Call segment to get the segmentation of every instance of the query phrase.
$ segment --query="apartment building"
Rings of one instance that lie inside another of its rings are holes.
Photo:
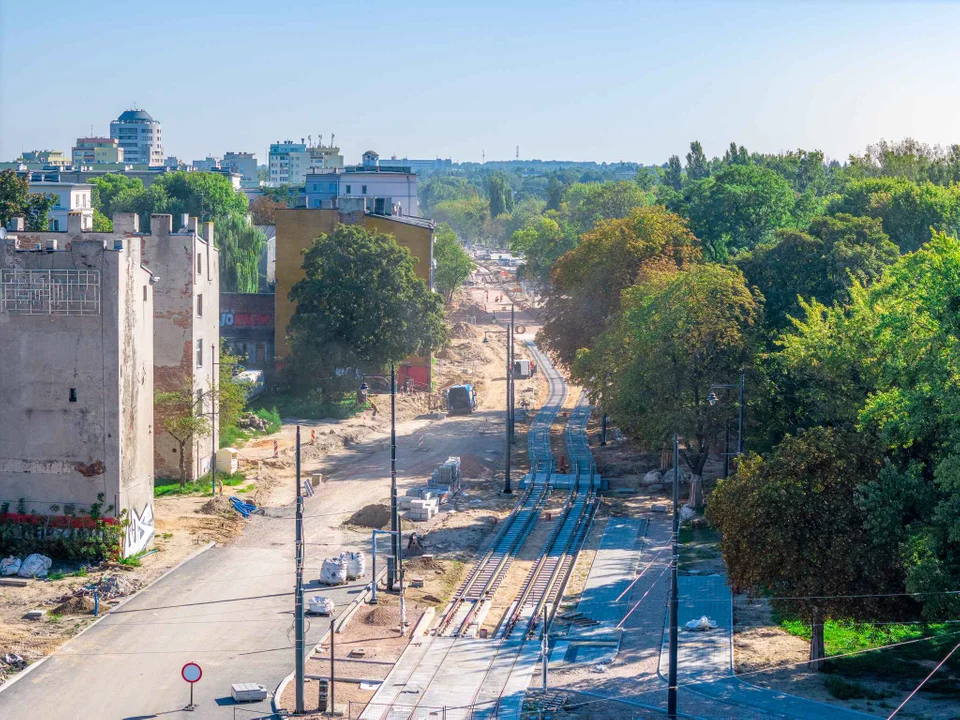
[[[116,138],[92,137],[78,138],[72,150],[72,166],[79,167],[100,164],[115,164],[124,162],[124,151]]]
[[[409,167],[380,163],[378,153],[368,150],[363,156],[361,164],[307,174],[305,182],[305,204],[310,209],[339,208],[344,198],[365,199],[367,208],[378,214],[399,216],[406,215],[417,216],[419,212],[418,187],[418,176]]]
[[[308,173],[324,169],[343,168],[343,157],[340,153],[340,149],[332,144],[328,146],[318,145],[313,147],[302,139],[299,144],[287,139],[270,145],[268,161],[269,179],[271,185],[289,184],[300,185],[304,183]]]
[[[125,110],[116,120],[110,122],[110,138],[118,140],[119,145],[123,150],[125,162],[133,164],[143,164],[149,167],[164,165],[164,158],[162,146],[162,132],[160,123],[152,118],[146,111],[137,109]]]
[[[79,213],[81,231],[93,230],[92,185],[85,183],[77,183],[61,182],[51,178],[60,176],[47,174],[40,175],[31,173],[29,177],[29,188],[31,193],[40,193],[52,196],[54,200],[54,205],[48,213],[48,229],[53,232],[67,231],[68,215],[72,213]],[[33,179],[37,177],[42,177],[47,179]]]

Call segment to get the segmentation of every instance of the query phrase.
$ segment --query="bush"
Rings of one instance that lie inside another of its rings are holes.
[[[890,696],[890,693],[874,691],[864,686],[858,682],[852,682],[835,675],[827,675],[824,680],[824,688],[834,697],[841,700],[863,699],[874,700],[880,700]]]
[[[189,482],[182,488],[178,478],[156,478],[154,485],[154,497],[161,497],[175,495],[211,495],[211,486],[209,473],[194,482]],[[246,480],[245,474],[241,473],[230,474],[217,471],[217,478],[225,487],[243,484]]]
[[[62,510],[57,506],[51,506],[51,515],[19,513],[12,514],[8,513],[9,503],[2,503],[3,510],[0,514],[0,556],[15,555],[23,557],[32,553],[40,553],[54,559],[88,561],[97,561],[118,556],[121,550],[124,531],[128,523],[125,510],[116,518],[105,518],[103,514],[113,512],[113,505],[104,506],[104,494],[99,494],[97,502],[79,511],[72,505],[65,505]],[[17,509],[22,509],[24,504],[21,498]]]

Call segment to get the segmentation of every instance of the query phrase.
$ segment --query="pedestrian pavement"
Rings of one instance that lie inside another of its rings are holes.
[[[759,711],[772,717],[835,720],[855,720],[874,716],[752,685],[735,676],[733,669],[733,607],[732,594],[726,584],[726,576],[722,574],[700,576],[682,576],[678,578],[679,593],[678,616],[678,685],[685,691],[723,702],[729,706],[739,706]],[[665,679],[668,673],[669,653],[669,626],[667,621],[664,628],[660,661],[660,673]],[[685,623],[705,616],[717,623],[717,628],[707,631],[685,631]]]

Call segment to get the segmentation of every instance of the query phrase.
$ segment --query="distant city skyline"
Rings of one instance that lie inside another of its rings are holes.
[[[681,0],[673,2],[492,2],[476,7],[417,0],[400,7],[388,3],[295,2],[280,8],[246,0],[131,5],[109,0],[97,4],[98,22],[90,22],[90,6],[53,0],[42,4],[3,2],[0,14],[0,161],[12,160],[24,150],[51,149],[67,152],[81,136],[108,136],[110,121],[136,104],[163,125],[163,152],[190,161],[233,151],[254,153],[263,166],[271,142],[334,133],[347,163],[358,162],[363,150],[374,149],[384,157],[451,158],[458,163],[513,159],[519,144],[521,159],[661,163],[699,139],[708,156],[721,155],[731,140],[762,153],[817,148],[838,161],[876,141],[910,137],[932,145],[960,142],[960,48],[953,37],[960,24],[960,4],[948,2]],[[322,28],[322,48],[309,34],[292,28]],[[31,52],[41,36],[44,52]]]

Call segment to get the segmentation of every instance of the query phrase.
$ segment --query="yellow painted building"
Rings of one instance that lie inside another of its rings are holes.
[[[360,211],[349,213],[334,209],[296,208],[276,210],[275,351],[279,366],[290,350],[287,340],[287,329],[295,311],[295,303],[289,300],[290,289],[305,276],[302,265],[303,253],[320,234],[330,234],[339,223],[362,224],[368,229],[392,235],[400,246],[408,248],[416,260],[415,271],[432,289],[432,253],[434,222],[423,218],[407,216],[386,216]],[[410,358],[398,367],[398,387],[409,377],[416,385],[429,387],[431,380],[431,359],[427,358]]]

